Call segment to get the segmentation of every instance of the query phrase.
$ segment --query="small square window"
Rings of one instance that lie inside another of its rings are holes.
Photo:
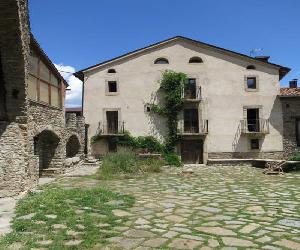
[[[257,87],[256,81],[256,77],[247,77],[247,88],[250,89],[256,89]]]
[[[145,113],[149,113],[151,110],[151,109],[150,105],[145,105],[144,110],[145,108],[144,112],[145,110]]]
[[[259,143],[259,139],[251,139],[250,144],[251,142],[251,149],[259,149],[260,147]]]
[[[111,92],[117,92],[117,82],[115,81],[108,81],[108,91]]]

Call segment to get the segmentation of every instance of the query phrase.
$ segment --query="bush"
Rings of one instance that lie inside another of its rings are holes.
[[[289,160],[294,161],[300,161],[300,152],[299,152],[295,154],[289,158]]]
[[[173,153],[166,153],[165,155],[164,153],[164,158],[168,165],[170,165],[178,167],[182,166],[182,163],[180,158],[177,154]]]
[[[152,136],[146,136],[144,137],[138,137],[137,140],[138,144],[137,146],[143,151],[149,153],[160,153],[164,151],[164,147],[159,141],[159,140]]]
[[[108,154],[103,158],[103,162],[98,172],[98,178],[105,179],[116,176],[124,175],[124,176],[128,175],[141,174],[146,172],[150,173],[154,173],[161,172],[161,167],[167,163],[161,159],[145,158],[141,158],[131,152],[124,152],[122,153],[116,153]]]

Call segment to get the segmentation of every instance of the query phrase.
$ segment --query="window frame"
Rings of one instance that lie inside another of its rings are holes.
[[[244,86],[246,91],[249,92],[255,92],[259,91],[259,77],[256,75],[248,75],[244,77]],[[248,79],[251,78],[255,78],[256,84],[255,88],[249,88],[248,85]]]
[[[197,64],[195,65],[202,64],[204,62],[202,58],[198,56],[194,56],[189,59],[189,64],[193,64],[191,65]]]
[[[46,62],[36,53],[33,51],[31,52],[37,59],[37,75],[36,75],[29,70],[29,75],[35,79],[36,81],[36,90],[37,96],[36,100],[29,98],[31,101],[41,103],[41,104],[57,108],[62,109],[62,102],[63,104],[62,95],[62,82],[60,78],[56,76],[56,74],[50,68]],[[48,95],[48,102],[42,101],[41,98],[41,92],[40,84],[41,82],[47,85],[48,87],[48,91],[47,89]],[[49,81],[44,80],[41,76],[40,68],[41,66],[41,62],[45,65],[49,72]],[[54,105],[52,105],[52,88],[56,88],[58,91],[58,102],[59,102],[58,106]],[[58,81],[58,86],[54,85],[52,82],[52,76],[56,77]]]
[[[169,64],[169,59],[166,57],[159,57],[155,59],[153,64],[156,65],[169,65],[170,63]],[[167,63],[159,63],[159,61],[164,61]]]
[[[114,79],[106,79],[105,88],[105,95],[108,96],[112,96],[119,95],[120,86],[119,83],[118,79],[112,78]],[[110,92],[109,89],[109,83],[111,82],[116,82],[116,92]]]

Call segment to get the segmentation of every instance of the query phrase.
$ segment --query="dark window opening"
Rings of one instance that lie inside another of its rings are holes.
[[[115,81],[108,81],[108,88],[109,92],[117,92],[117,82]]]
[[[151,109],[150,105],[145,105],[145,112],[148,113],[152,110]]]
[[[199,133],[199,124],[198,113],[198,109],[184,109],[184,132],[191,133]]]
[[[248,65],[247,68],[249,70],[255,70],[256,69],[254,65]]]
[[[247,77],[247,88],[250,89],[256,89],[257,87],[256,81],[256,77]]]
[[[169,61],[165,58],[159,58],[155,60],[154,64],[169,64]]]
[[[189,78],[184,93],[184,97],[188,99],[196,99],[196,79],[192,78]]]
[[[108,73],[116,73],[116,70],[114,69],[108,69]]]
[[[259,139],[251,139],[250,144],[251,142],[251,149],[259,149],[260,148],[259,143]]]
[[[248,131],[251,132],[260,132],[259,115],[259,109],[247,109],[247,123]]]
[[[189,63],[203,63],[203,60],[199,57],[192,57],[191,59],[190,57]]]
[[[298,119],[300,118],[296,119],[296,136],[297,146],[300,146],[300,119]]]

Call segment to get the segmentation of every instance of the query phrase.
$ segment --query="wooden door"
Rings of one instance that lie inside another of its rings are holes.
[[[118,111],[108,111],[106,112],[107,126],[107,130],[108,134],[117,134],[118,132]]]
[[[183,163],[190,164],[198,164],[198,163],[202,164],[203,162],[203,141],[201,140],[183,140],[181,144],[181,156]]]

